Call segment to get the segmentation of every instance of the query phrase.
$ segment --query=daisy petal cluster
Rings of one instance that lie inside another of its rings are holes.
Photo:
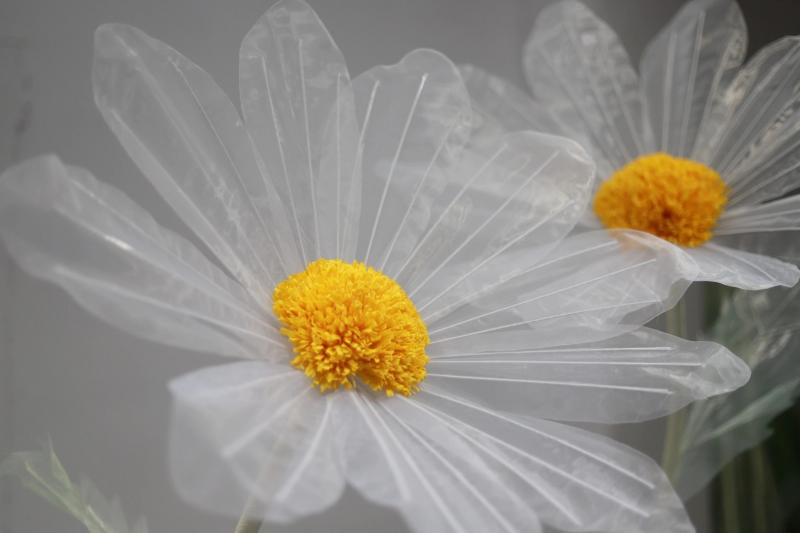
[[[193,234],[193,242],[162,226],[125,195],[54,156],[37,157],[7,171],[0,180],[0,230],[9,250],[27,272],[58,284],[100,319],[151,341],[237,359],[182,376],[169,385],[175,400],[169,460],[177,489],[186,500],[213,511],[285,523],[334,505],[348,484],[372,502],[397,509],[417,532],[539,531],[543,524],[567,531],[693,531],[682,505],[657,464],[630,448],[562,422],[630,423],[665,415],[691,402],[735,389],[748,380],[749,367],[719,344],[687,341],[642,326],[675,303],[694,275],[695,262],[680,248],[644,232],[627,230],[572,232],[592,200],[595,164],[576,142],[549,134],[480,130],[464,76],[444,55],[416,49],[395,65],[375,67],[352,79],[336,44],[311,8],[299,0],[283,0],[267,11],[243,39],[239,59],[241,113],[208,74],[168,45],[126,25],[104,25],[96,32],[93,82],[97,106],[126,151]]]
[[[738,5],[730,0],[693,0],[684,6],[646,48],[638,70],[632,66],[628,54],[613,30],[582,3],[564,0],[542,10],[524,50],[524,68],[534,99],[502,80],[471,66],[461,69],[483,119],[481,136],[504,130],[534,129],[567,135],[584,145],[598,164],[598,192],[583,222],[584,227],[630,228],[645,231],[682,246],[699,267],[698,280],[716,282],[744,289],[761,289],[779,285],[793,286],[800,277],[797,266],[758,252],[758,241],[775,232],[800,231],[800,176],[795,152],[799,142],[796,86],[799,79],[800,40],[788,36],[764,48],[743,65],[747,44],[747,31]]]

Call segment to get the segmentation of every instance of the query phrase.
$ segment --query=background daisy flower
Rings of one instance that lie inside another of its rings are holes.
[[[786,37],[764,48],[742,67],[748,35],[738,5],[728,0],[696,0],[688,3],[646,47],[638,73],[631,65],[628,55],[614,32],[584,5],[574,1],[560,2],[542,10],[524,50],[524,67],[535,101],[502,80],[468,66],[464,71],[471,94],[489,122],[503,129],[533,129],[556,132],[578,140],[596,160],[601,182],[585,221],[588,226],[625,227],[647,231],[682,246],[699,266],[699,279],[747,289],[794,285],[800,275],[796,266],[754,252],[754,244],[766,233],[800,230],[800,196],[791,193],[799,187],[796,151],[798,136],[795,87],[800,79],[800,45],[796,37]]]
[[[106,25],[97,30],[93,83],[98,107],[133,159],[194,235],[193,243],[164,228],[121,193],[51,155],[31,160],[7,171],[0,182],[0,229],[10,252],[28,272],[56,283],[105,321],[159,343],[246,360],[196,371],[172,382],[174,413],[170,462],[177,488],[188,501],[215,511],[283,522],[326,509],[349,483],[371,501],[399,510],[414,531],[537,531],[543,522],[568,531],[692,531],[692,526],[662,471],[648,458],[603,437],[557,422],[633,422],[667,414],[694,400],[732,390],[747,381],[749,369],[723,346],[687,341],[639,326],[675,303],[688,284],[683,275],[694,265],[680,249],[644,233],[595,231],[568,237],[588,203],[595,167],[580,146],[567,139],[529,132],[512,133],[478,145],[470,142],[472,107],[459,71],[442,54],[424,49],[412,52],[395,65],[372,68],[351,81],[341,53],[312,10],[300,1],[284,1],[271,8],[244,38],[240,55],[240,90],[244,120],[209,75],[174,50],[130,26]]]

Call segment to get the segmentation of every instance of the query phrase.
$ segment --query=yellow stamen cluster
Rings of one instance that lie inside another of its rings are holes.
[[[356,377],[374,390],[382,390],[389,396],[399,393],[407,396],[414,393],[426,375],[425,366],[428,360],[425,349],[429,341],[427,330],[413,303],[402,288],[394,280],[360,262],[348,263],[332,259],[320,259],[309,264],[303,272],[291,275],[276,286],[273,297],[273,311],[284,327],[280,331],[290,339],[295,354],[292,365],[303,371],[321,391],[354,387]]]
[[[682,246],[691,247],[699,246],[711,238],[713,229],[727,202],[727,192],[725,184],[717,172],[701,163],[660,153],[639,157],[618,170],[600,186],[594,200],[594,211],[605,226],[611,228],[626,228],[645,231]]]

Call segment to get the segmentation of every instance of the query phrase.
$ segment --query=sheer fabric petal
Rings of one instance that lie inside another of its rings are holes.
[[[503,479],[495,474],[477,452],[472,444],[459,438],[445,425],[415,408],[419,404],[405,398],[399,401],[386,400],[374,402],[376,411],[400,450],[397,458],[401,466],[408,474],[410,489],[416,497],[399,508],[414,532],[438,531],[460,533],[475,531],[493,531],[511,533],[519,531],[540,531],[539,520],[535,510],[520,493],[513,491]]]
[[[237,517],[246,509],[255,518],[284,522],[325,509],[339,498],[344,487],[344,479],[337,462],[333,439],[334,395],[320,395],[304,374],[289,366],[252,361],[207,368],[179,377],[169,385],[174,398],[170,445],[172,475],[178,491],[188,501],[201,507]]]
[[[509,350],[488,349],[432,356],[425,382],[442,391],[473,400],[490,409],[558,420],[606,423],[636,422],[666,415],[694,401],[734,390],[746,383],[750,373],[746,364],[725,348],[715,343],[688,341],[646,328],[629,331],[618,328],[608,328],[609,338],[585,344]],[[571,332],[566,329],[553,332],[568,340]]]
[[[96,103],[112,130],[145,175],[177,213],[240,282],[260,298],[269,301],[272,286],[287,274],[281,258],[290,251],[284,245],[293,243],[283,238],[286,221],[279,199],[273,194],[253,195],[248,183],[265,179],[253,153],[250,139],[236,110],[224,93],[205,72],[170,47],[135,28],[116,24],[102,26],[96,31],[93,82]]]
[[[800,99],[795,89],[797,77],[800,73],[800,37],[787,37],[771,44],[756,54],[738,74],[722,97],[718,112],[721,116],[718,121],[717,136],[709,138],[707,152],[703,156],[723,177],[729,185],[729,208],[753,204],[780,196],[795,188],[800,160],[797,155],[797,148],[800,144]]]
[[[458,161],[469,136],[470,103],[468,95],[456,67],[441,53],[424,49],[411,52],[395,65],[375,67],[358,76],[354,82],[355,101],[361,129],[360,140],[363,189],[357,253],[358,259],[390,275],[397,263],[405,258],[418,240],[429,219],[433,216],[432,200],[440,195],[452,174],[449,169]]]
[[[471,99],[473,112],[473,130],[470,143],[489,142],[505,133],[528,130],[556,134],[562,134],[562,128],[555,117],[541,104],[533,99],[521,89],[506,80],[473,65],[460,65],[459,70],[469,93]],[[572,138],[583,145],[588,145],[582,138]]]
[[[708,242],[701,247],[685,249],[698,266],[698,274],[697,281],[711,281],[742,289],[751,290],[764,289],[780,285],[790,287],[795,285],[800,277],[800,271],[796,266],[765,255],[761,255],[743,251],[712,242]]]
[[[408,291],[424,319],[446,312],[454,303],[498,280],[511,277],[544,256],[550,248],[572,230],[588,201],[595,168],[586,154],[576,143],[563,138],[529,132],[519,132],[502,136],[486,149],[465,151],[453,174],[462,178],[451,182],[431,206],[432,220],[401,265],[386,271]]]
[[[560,345],[565,341],[552,333],[563,327],[574,331],[569,341],[579,343],[596,338],[605,327],[612,324],[640,325],[674,305],[696,274],[695,265],[679,248],[647,234],[636,232],[603,230],[574,235],[564,240],[543,260],[508,279],[495,279],[493,283],[464,294],[462,299],[441,314],[433,315],[422,309],[421,314],[428,324],[431,341],[427,352],[432,355],[443,355],[478,349],[526,349],[535,346]]]
[[[587,135],[590,152],[597,163],[600,175],[606,176],[632,159],[638,154],[651,151],[652,139],[649,129],[644,127],[644,112],[638,77],[622,45],[612,30],[583,4],[573,1],[555,3],[545,8],[539,16],[523,51],[523,62],[527,78],[535,97],[554,113],[570,134]]]
[[[800,194],[763,204],[751,206],[744,206],[724,212],[715,230],[715,235],[737,235],[741,234],[783,231],[795,231],[800,230]]]
[[[398,398],[398,402],[383,402],[382,407],[411,431],[422,434],[432,446],[440,450],[456,449],[460,452],[446,457],[455,462],[466,456],[470,462],[461,469],[470,480],[494,483],[503,488],[502,492],[489,496],[492,502],[501,502],[507,492],[520,496],[522,509],[530,509],[543,522],[565,531],[606,531],[625,532],[654,531],[689,532],[693,529],[680,502],[663,473],[651,459],[606,438],[571,427],[541,420],[496,413],[430,385],[410,399]],[[431,479],[444,474],[445,465],[430,463],[428,474]],[[470,518],[475,514],[464,509],[463,518]],[[472,507],[483,510],[478,501]]]
[[[227,277],[188,242],[158,225],[147,213],[120,192],[99,182],[83,169],[65,166],[53,155],[30,160],[5,172],[0,179],[0,230],[13,256],[31,274],[50,280],[65,289],[82,305],[102,319],[135,335],[169,345],[232,356],[284,358],[288,356],[284,341],[263,307],[252,298],[243,287]]]
[[[262,195],[274,190],[289,212],[291,241],[299,244],[297,260],[289,272],[301,271],[308,262],[319,257],[346,257],[352,255],[355,242],[345,240],[353,232],[359,206],[359,174],[356,167],[357,129],[350,78],[344,58],[315,12],[304,1],[282,0],[271,7],[245,36],[240,50],[240,92],[243,112],[260,160],[266,168],[269,183],[260,187]]]
[[[688,3],[650,43],[643,55],[640,69],[644,98],[657,149],[680,157],[692,157],[696,143],[704,144],[707,137],[714,135],[719,126],[712,111],[722,104],[724,93],[742,62],[747,46],[747,33],[743,17],[737,4],[729,0],[701,0]]]

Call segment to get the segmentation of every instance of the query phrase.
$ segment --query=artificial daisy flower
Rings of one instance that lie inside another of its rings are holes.
[[[586,219],[587,225],[639,229],[682,246],[699,266],[699,279],[749,289],[794,285],[800,275],[796,266],[753,252],[752,244],[766,232],[800,230],[800,195],[783,196],[800,187],[800,167],[794,154],[799,141],[796,86],[800,80],[800,40],[790,36],[766,47],[741,68],[746,48],[746,28],[737,4],[728,0],[696,0],[688,3],[645,49],[638,75],[614,32],[581,3],[566,1],[547,7],[538,18],[524,51],[524,67],[535,101],[506,82],[468,66],[464,71],[471,94],[492,124],[508,130],[525,129],[558,132],[580,141],[597,161],[600,182]]]
[[[674,303],[687,284],[682,275],[692,263],[679,248],[641,232],[589,232],[567,238],[588,203],[595,166],[577,144],[564,138],[526,132],[497,136],[491,149],[473,147],[470,100],[457,68],[441,54],[426,49],[412,52],[395,65],[372,68],[351,81],[341,53],[313,11],[301,1],[284,1],[271,8],[245,37],[240,54],[240,88],[244,120],[210,76],[168,46],[129,26],[107,25],[97,30],[94,88],[100,110],[133,159],[195,235],[200,248],[160,225],[124,195],[52,156],[27,161],[2,176],[2,234],[12,254],[29,272],[57,283],[99,317],[133,333],[161,343],[246,360],[201,370],[175,380],[171,464],[177,488],[189,502],[215,511],[283,522],[326,509],[349,483],[371,501],[400,510],[414,531],[538,531],[542,522],[567,531],[692,531],[692,526],[662,471],[648,458],[603,437],[550,420],[611,423],[644,420],[674,411],[690,402],[736,388],[748,380],[748,368],[721,345],[686,341],[639,326]]]

